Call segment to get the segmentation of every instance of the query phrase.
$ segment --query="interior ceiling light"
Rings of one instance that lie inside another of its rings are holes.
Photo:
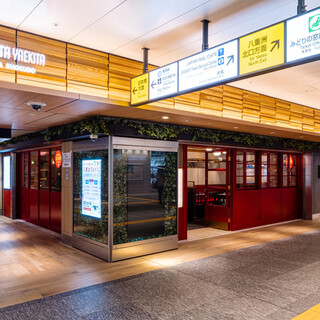
[[[228,152],[224,151],[221,153],[225,154]]]
[[[270,134],[274,134],[276,133],[272,131],[271,133],[270,131]]]
[[[219,151],[215,152],[213,152],[213,155],[217,157],[219,157],[221,154],[221,152]]]
[[[232,127],[235,129],[236,129],[240,128],[237,126]]]
[[[211,148],[206,148],[206,151],[209,152],[213,151],[213,149]]]
[[[167,116],[162,116],[162,119],[166,120],[170,118]]]

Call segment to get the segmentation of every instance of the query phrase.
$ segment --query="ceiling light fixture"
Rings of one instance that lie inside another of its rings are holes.
[[[170,118],[167,116],[162,116],[162,119],[166,120]]]
[[[218,152],[214,152],[213,155],[217,157],[218,157],[222,154],[221,153],[219,150]]]
[[[270,131],[270,134],[274,134],[276,133],[272,131],[271,133]]]
[[[206,148],[206,151],[209,152],[213,151],[213,149],[211,148]]]
[[[236,129],[240,128],[237,126],[232,127],[235,129]]]

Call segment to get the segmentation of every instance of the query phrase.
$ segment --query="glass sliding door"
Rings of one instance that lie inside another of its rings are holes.
[[[130,149],[115,150],[114,151],[114,178],[113,237],[113,245],[136,241],[175,235],[177,234],[177,168],[177,153],[171,152],[154,151]]]

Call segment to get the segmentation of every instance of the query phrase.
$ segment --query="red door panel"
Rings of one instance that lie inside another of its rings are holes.
[[[29,219],[35,222],[36,223],[38,223],[38,211],[39,207],[38,202],[38,190],[30,189],[29,192]]]
[[[222,206],[214,205],[207,204],[206,209],[206,221],[215,222],[221,222],[228,223],[228,209],[226,206]]]
[[[20,198],[21,196],[20,205],[20,210],[21,218],[23,219],[27,219],[29,215],[29,189],[23,188],[21,188],[20,191]]]
[[[282,220],[282,190],[277,188],[273,189],[262,189],[261,192],[261,216],[262,224],[267,224],[279,222]]]
[[[232,230],[237,230],[245,228],[253,227],[259,225],[259,190],[240,190],[235,192],[233,211]]]
[[[50,192],[50,225],[56,228],[62,229],[61,228],[61,193],[59,192]]]
[[[300,208],[300,204],[299,197],[300,197],[299,193],[298,188],[285,188],[281,191],[283,191],[283,207],[282,205],[283,213],[283,220],[285,220],[296,219],[300,217],[299,212],[301,212]]]
[[[49,213],[50,199],[50,195],[49,191],[39,191],[39,224],[44,226],[48,226],[49,224]]]
[[[10,211],[11,197],[11,190],[7,189],[4,189],[4,216],[5,216],[9,218],[10,218],[11,214],[10,213],[11,209]]]

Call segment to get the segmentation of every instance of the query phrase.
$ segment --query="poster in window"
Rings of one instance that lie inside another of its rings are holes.
[[[96,218],[101,218],[101,159],[92,159],[88,160],[82,160],[82,194],[81,213],[84,215]]]

